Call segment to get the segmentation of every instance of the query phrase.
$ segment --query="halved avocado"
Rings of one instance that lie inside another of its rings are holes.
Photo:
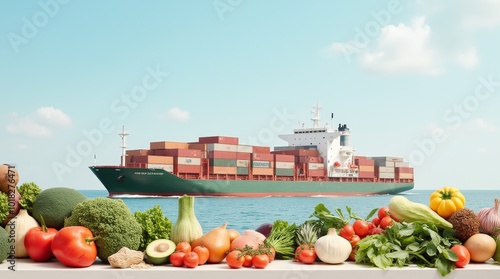
[[[146,254],[147,258],[152,264],[157,265],[168,263],[169,257],[175,250],[176,246],[174,242],[170,240],[166,239],[158,239],[151,242],[146,248]]]

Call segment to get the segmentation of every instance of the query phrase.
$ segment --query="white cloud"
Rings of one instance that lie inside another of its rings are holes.
[[[33,114],[25,116],[21,116],[16,113],[12,114],[10,122],[6,127],[7,132],[14,134],[23,135],[36,138],[43,137],[50,137],[53,133],[53,126],[68,127],[71,125],[71,119],[61,110],[51,107],[41,107],[34,112]]]
[[[471,47],[470,49],[457,54],[456,60],[458,64],[467,69],[473,69],[478,66],[479,62],[479,60],[477,56],[477,52],[475,47]]]
[[[165,114],[160,116],[161,119],[168,119],[180,121],[185,121],[189,119],[189,112],[187,111],[183,111],[182,109],[175,107],[173,108],[172,108]]]
[[[463,9],[460,10],[462,24],[465,29],[471,29],[494,28],[500,26],[500,1],[496,0],[470,0],[468,1],[464,1]]]
[[[41,107],[36,111],[36,115],[47,121],[48,123],[64,127],[67,127],[71,125],[71,120],[64,112],[59,109],[58,109],[51,107]]]

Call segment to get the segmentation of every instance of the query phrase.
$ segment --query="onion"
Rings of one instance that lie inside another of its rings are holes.
[[[499,208],[499,201],[496,197],[494,200],[495,204],[494,207],[486,208],[481,209],[478,213],[478,218],[480,222],[480,227],[482,230],[484,232],[491,235],[496,236],[500,235],[500,217],[498,212]]]
[[[479,262],[477,263],[485,262],[491,258],[492,258],[495,252],[496,248],[496,243],[494,238],[487,234],[481,233],[477,233],[468,238],[463,245],[466,247],[470,254],[470,260],[473,262]]]

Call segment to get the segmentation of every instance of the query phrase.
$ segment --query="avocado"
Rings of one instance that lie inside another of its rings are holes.
[[[148,244],[146,248],[146,254],[147,258],[152,264],[157,265],[168,263],[170,255],[174,252],[176,248],[176,244],[172,241],[167,239],[157,239]]]

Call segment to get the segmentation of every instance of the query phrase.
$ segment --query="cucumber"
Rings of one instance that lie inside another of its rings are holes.
[[[429,207],[423,204],[410,201],[406,197],[398,195],[391,198],[388,205],[390,214],[394,219],[398,221],[413,222],[417,221],[419,222],[430,223],[435,225],[441,228],[453,228],[452,224],[440,216]]]

